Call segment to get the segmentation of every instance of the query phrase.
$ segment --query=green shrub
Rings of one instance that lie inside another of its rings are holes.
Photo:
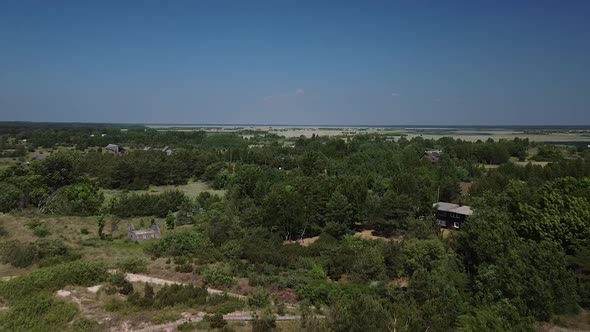
[[[139,257],[132,256],[128,256],[121,259],[117,262],[117,268],[125,272],[136,273],[143,273],[147,271],[147,262]]]
[[[80,258],[80,254],[73,254],[70,248],[61,241],[57,240],[39,239],[31,243],[22,243],[16,240],[5,243],[0,247],[0,257],[2,262],[20,268],[27,267],[34,263],[39,263],[39,266],[47,266],[74,260]]]
[[[116,289],[118,293],[125,295],[128,295],[134,292],[133,285],[126,278],[125,274],[121,272],[118,272],[110,276],[110,284]]]
[[[222,295],[210,295],[207,300],[207,305],[206,312],[211,313],[215,313],[226,314],[237,311],[243,309],[245,306],[244,300],[224,294]]]
[[[8,235],[8,231],[6,231],[6,229],[2,226],[0,226],[0,238],[3,237],[7,236]]]
[[[224,327],[227,323],[224,319],[222,314],[220,313],[216,313],[212,315],[206,315],[203,320],[210,323],[210,327],[213,328],[220,329]]]
[[[195,270],[194,269],[192,265],[187,263],[186,264],[178,265],[175,267],[175,271],[182,273],[191,273]]]
[[[169,310],[163,309],[165,310],[158,310],[155,315],[151,318],[151,322],[155,324],[161,324],[169,322],[178,320],[178,319],[182,318],[179,312],[174,310]]]
[[[80,232],[82,235],[88,235],[89,233],[88,229],[86,228],[82,228]]]
[[[65,215],[82,215],[84,216],[97,214],[104,201],[104,197],[103,193],[99,191],[98,187],[94,184],[87,182],[83,182],[66,186],[59,189],[52,195],[52,199],[48,203],[44,210],[45,212],[49,213]]]
[[[0,182],[0,212],[10,212],[11,210],[18,209],[21,205],[24,197],[23,193],[19,188],[12,184],[3,182]]]
[[[276,319],[274,315],[270,310],[266,309],[259,315],[255,313],[253,314],[252,327],[252,332],[267,332],[276,331]]]
[[[35,271],[25,274],[5,282],[0,283],[0,296],[10,301],[21,299],[27,296],[44,290],[52,292],[56,291],[68,285],[92,286],[107,280],[109,275],[104,264],[96,262],[75,261],[67,263],[39,269]]]
[[[92,332],[99,331],[101,330],[99,325],[96,321],[88,319],[84,317],[78,317],[78,318],[74,320],[71,326],[72,326],[72,330],[78,332]]]
[[[179,207],[189,199],[181,191],[173,190],[158,194],[127,194],[114,201],[112,206],[111,213],[119,217],[126,218],[134,216],[150,216],[165,217],[168,211],[178,211]]]
[[[203,234],[193,229],[178,229],[170,232],[163,238],[156,242],[151,243],[146,247],[146,251],[150,254],[158,257],[165,256],[190,256],[197,255],[206,256],[211,246],[210,240]]]
[[[156,294],[154,298],[154,306],[157,308],[161,308],[178,305],[192,306],[205,304],[207,301],[207,290],[203,287],[197,287],[190,285],[178,285],[167,285],[163,287]]]
[[[104,310],[111,312],[117,312],[121,311],[125,308],[127,307],[127,303],[124,301],[116,297],[110,297],[106,302],[104,306]]]
[[[250,296],[248,298],[248,305],[253,308],[263,308],[267,307],[271,304],[268,291],[262,289],[257,291]]]
[[[205,268],[201,273],[201,277],[202,276],[206,284],[214,286],[230,286],[233,282],[233,278],[231,273],[231,269],[227,266],[217,264],[215,265],[210,265]]]
[[[50,233],[46,225],[42,223],[37,225],[32,228],[33,234],[38,237],[45,237],[49,235]]]
[[[185,322],[177,326],[177,330],[180,331],[185,332],[199,330],[208,330],[212,327],[211,326],[209,322],[202,321],[200,322]]]
[[[64,330],[68,327],[68,323],[74,319],[78,313],[78,309],[76,305],[59,300],[48,293],[43,292],[24,299],[11,306],[7,313],[0,316],[0,330],[5,331],[55,331]]]

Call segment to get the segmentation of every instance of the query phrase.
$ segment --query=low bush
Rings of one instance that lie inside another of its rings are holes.
[[[209,265],[200,273],[204,280],[206,284],[214,286],[230,286],[233,282],[233,277],[231,273],[231,269],[227,266],[217,264],[213,265]]]
[[[256,314],[257,313],[253,314],[252,327],[252,332],[268,332],[276,330],[276,319],[274,315],[269,309],[263,311],[260,315]]]
[[[20,208],[22,204],[24,195],[22,191],[16,186],[10,183],[0,182],[0,212],[8,212],[12,210]]]
[[[178,310],[171,310],[167,308],[163,310],[159,310],[151,317],[151,322],[155,324],[161,324],[169,322],[179,320],[177,319],[183,318]]]
[[[145,248],[148,253],[157,257],[166,256],[206,256],[211,246],[210,240],[203,234],[193,229],[180,229],[169,232],[164,238],[150,244]]]
[[[221,329],[222,328],[228,323],[223,319],[223,314],[219,313],[216,313],[212,315],[207,315],[204,317],[204,321],[209,322],[211,328]]]
[[[194,270],[192,264],[186,263],[185,264],[179,265],[178,264],[175,268],[175,271],[182,273],[192,273]]]
[[[48,331],[58,331],[67,329],[69,323],[75,318],[79,311],[76,305],[59,300],[52,296],[50,293],[43,292],[24,299],[13,305],[4,315],[0,315],[0,330],[5,331],[37,331],[41,332]]]
[[[95,321],[88,319],[84,317],[79,317],[75,319],[71,325],[72,326],[72,330],[78,332],[91,332],[100,331],[100,325]]]
[[[177,326],[177,330],[183,332],[193,331],[198,330],[210,330],[211,326],[209,322],[202,321],[200,322],[185,322]]]
[[[35,236],[40,237],[45,237],[49,235],[50,233],[47,227],[47,225],[37,220],[36,220],[29,222],[28,226],[32,231]]]
[[[97,262],[76,261],[43,268],[31,272],[5,282],[0,283],[0,296],[10,301],[21,299],[29,295],[43,291],[54,292],[68,285],[93,286],[108,279],[109,274],[105,265]]]
[[[147,262],[139,257],[132,256],[128,256],[121,259],[117,262],[117,268],[124,272],[137,273],[143,273],[147,271]]]
[[[2,262],[20,268],[27,267],[37,262],[40,266],[48,266],[74,260],[80,258],[80,254],[74,254],[71,249],[60,240],[54,240],[40,239],[30,243],[22,243],[16,240],[5,243],[0,247],[0,258]]]
[[[221,295],[210,295],[207,300],[207,307],[205,311],[209,313],[213,313],[226,314],[241,310],[245,307],[245,302],[238,298],[225,294]]]
[[[253,308],[262,308],[269,307],[271,303],[268,291],[264,290],[259,290],[248,297],[248,305]]]
[[[169,285],[165,286],[158,291],[154,298],[154,306],[157,308],[162,308],[167,306],[182,305],[193,306],[205,304],[207,300],[207,290],[203,287],[198,287],[190,285],[180,285],[177,284],[173,285]]]
[[[126,279],[126,275],[121,272],[119,272],[112,275],[111,275],[110,279],[110,283],[116,291],[117,292],[124,295],[128,295],[132,293],[133,293],[134,289],[132,284]]]

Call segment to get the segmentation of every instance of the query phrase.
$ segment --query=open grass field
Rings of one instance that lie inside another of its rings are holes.
[[[189,181],[186,185],[182,185],[176,186],[172,185],[156,186],[150,186],[148,190],[128,191],[129,192],[141,194],[145,193],[156,194],[164,192],[170,190],[178,190],[182,192],[190,198],[196,198],[200,193],[204,192],[208,192],[214,195],[222,196],[225,194],[225,190],[217,190],[210,187],[207,183],[200,181]],[[115,196],[124,192],[125,191],[119,190],[101,189],[107,200]]]

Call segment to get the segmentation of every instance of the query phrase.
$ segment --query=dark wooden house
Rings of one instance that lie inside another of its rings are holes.
[[[121,153],[123,153],[125,150],[122,146],[114,144],[108,144],[105,148],[105,149],[107,152],[111,152],[116,154]]]
[[[440,202],[433,204],[436,209],[436,218],[439,225],[444,228],[460,229],[468,217],[473,214],[471,207],[467,206],[461,206],[461,205],[444,202]]]
[[[423,160],[427,160],[434,163],[435,162],[436,162],[441,158],[442,154],[443,154],[441,150],[429,150],[425,151],[422,157]]]

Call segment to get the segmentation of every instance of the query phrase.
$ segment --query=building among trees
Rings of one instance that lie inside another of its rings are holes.
[[[438,223],[441,227],[448,228],[460,229],[467,218],[469,216],[473,214],[473,212],[470,206],[461,206],[461,205],[444,202],[438,202],[433,205],[437,208],[436,217]]]
[[[122,153],[124,152],[124,148],[122,146],[114,144],[108,144],[105,148],[105,150],[110,152],[117,153]]]
[[[423,156],[422,157],[423,160],[427,160],[433,162],[434,162],[438,161],[441,157],[443,153],[442,154],[442,150],[428,150],[426,151],[425,151]]]
[[[130,224],[128,234],[131,240],[134,241],[140,241],[150,239],[154,239],[160,238],[161,233],[160,230],[159,226],[157,222],[153,222],[151,227],[150,229],[136,230],[134,228],[133,224]]]
[[[161,151],[167,155],[171,155],[173,152],[173,151],[169,146],[165,146]]]

